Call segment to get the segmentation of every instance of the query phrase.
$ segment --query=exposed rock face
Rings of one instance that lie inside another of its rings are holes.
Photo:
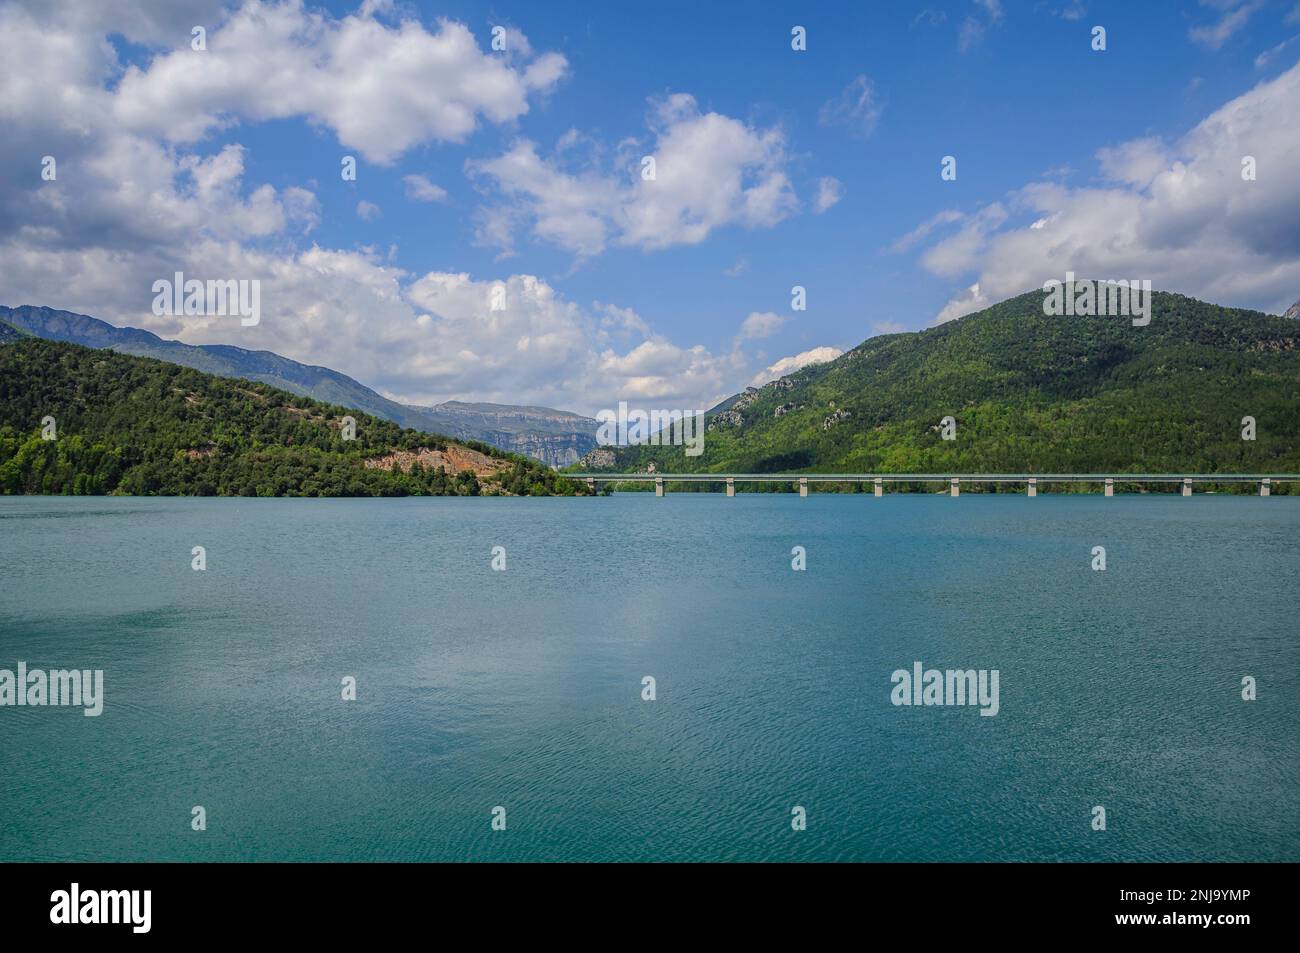
[[[408,472],[417,461],[426,472],[441,467],[451,476],[467,470],[473,471],[477,477],[489,476],[509,467],[509,462],[491,457],[469,448],[449,446],[444,450],[433,450],[422,447],[415,451],[396,451],[385,456],[364,460],[366,468],[389,470],[398,469]]]
[[[745,392],[733,403],[730,409],[734,411],[741,410],[753,403],[761,396],[757,388],[747,387]]]
[[[613,468],[616,464],[616,455],[612,450],[602,447],[597,447],[580,458],[580,463],[584,470],[600,470]]]
[[[823,424],[823,430],[829,430],[833,425],[842,420],[849,418],[852,415],[847,410],[839,409],[824,419]]]
[[[739,427],[744,425],[744,417],[734,409],[721,412],[715,416],[706,429],[711,431],[723,426],[732,426]]]
[[[431,407],[407,407],[423,416],[429,430],[463,440],[478,440],[510,452],[529,456],[556,468],[577,462],[582,456],[597,446],[596,435],[599,425],[596,420],[572,413],[541,407],[448,401]]]
[[[799,406],[794,403],[786,403],[775,408],[773,414],[774,417],[780,417],[792,411],[799,409]]]
[[[1283,315],[1284,318],[1293,319],[1300,319],[1300,301],[1296,301]]]
[[[595,445],[595,437],[590,434],[577,432],[560,434],[527,431],[514,433],[488,432],[478,439],[509,452],[531,457],[556,468],[567,466],[577,461]]]

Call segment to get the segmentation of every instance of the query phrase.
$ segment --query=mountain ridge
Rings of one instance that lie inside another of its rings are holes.
[[[620,446],[578,465],[626,473],[654,467],[659,472],[1292,472],[1300,469],[1300,321],[1248,310],[1225,308],[1167,292],[1153,293],[1151,325],[1135,328],[1123,317],[1049,317],[1043,313],[1043,292],[1031,291],[942,325],[917,331],[871,337],[833,361],[807,367],[738,396],[708,418],[703,455],[687,458],[680,447]],[[1256,440],[1241,439],[1244,416],[1257,420]],[[955,440],[943,440],[941,421],[949,416],[956,422]]]
[[[267,350],[253,350],[227,344],[191,345],[136,328],[115,326],[92,316],[41,306],[25,305],[14,307],[0,306],[0,323],[39,337],[172,362],[203,372],[264,383],[289,392],[360,410],[404,427],[487,443],[507,452],[524,453],[552,466],[568,465],[595,446],[596,421],[569,412],[533,407],[511,409],[537,412],[540,426],[510,428],[490,426],[464,411],[440,412],[439,407],[423,408],[390,400],[345,374],[324,366],[301,363]],[[573,417],[571,429],[551,427],[545,423],[548,415]]]

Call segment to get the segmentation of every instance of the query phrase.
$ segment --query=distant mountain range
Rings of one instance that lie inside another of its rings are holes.
[[[460,439],[481,441],[511,452],[529,456],[555,467],[570,465],[596,446],[597,421],[574,413],[542,407],[448,401],[428,407],[405,405],[406,409],[435,424],[437,431]]]
[[[352,408],[412,429],[486,443],[508,452],[526,455],[555,467],[571,464],[596,446],[597,421],[574,413],[538,407],[448,402],[428,407],[407,406],[390,400],[346,375],[328,368],[302,364],[268,351],[254,351],[230,345],[189,345],[134,328],[120,328],[89,316],[44,307],[24,306],[14,308],[0,306],[0,341],[12,338],[17,330],[43,339],[72,343],[167,361],[219,376],[255,381],[330,404]]]
[[[578,468],[619,472],[749,472],[1300,472],[1300,332],[1300,304],[1283,316],[1217,306],[1176,294],[1154,292],[1149,326],[1135,327],[1124,317],[1046,317],[1043,293],[1036,290],[924,331],[874,336],[831,362],[811,366],[722,402],[708,414],[702,456],[687,457],[682,446],[599,448],[579,463]],[[1255,440],[1242,439],[1243,417],[1255,418]],[[954,440],[943,439],[943,418],[955,421]]]

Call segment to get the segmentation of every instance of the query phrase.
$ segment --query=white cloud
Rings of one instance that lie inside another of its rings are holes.
[[[48,252],[12,239],[0,243],[0,252],[10,269],[4,286],[7,302],[48,304],[196,344],[219,343],[272,351],[298,361],[336,368],[398,400],[425,405],[452,398],[549,405],[589,413],[622,399],[655,401],[655,406],[695,406],[749,373],[750,360],[739,351],[716,355],[702,345],[680,346],[655,333],[633,312],[610,305],[582,308],[533,275],[476,280],[465,274],[433,272],[417,277],[384,263],[376,253],[313,248],[294,254],[255,251],[235,243],[207,240],[182,249],[164,262],[154,250],[124,253],[102,248]],[[175,269],[196,277],[247,277],[261,280],[261,323],[244,329],[235,317],[153,316],[151,283]],[[495,312],[490,305],[491,290],[499,284],[506,286],[507,309]]]
[[[778,360],[754,376],[748,386],[760,387],[764,384],[795,372],[805,367],[833,360],[843,354],[842,350],[829,346],[821,346]]]
[[[993,203],[981,209],[976,215],[965,218],[963,226],[953,235],[940,241],[926,250],[922,255],[922,264],[933,273],[950,278],[958,276],[970,270],[978,261],[986,246],[989,232],[1001,225],[1007,219],[1007,211],[998,203]]]
[[[592,306],[601,315],[600,320],[601,332],[598,339],[603,343],[609,342],[613,334],[638,335],[643,338],[650,338],[654,336],[650,327],[635,310],[597,301]]]
[[[526,67],[481,48],[466,25],[443,19],[432,32],[413,19],[391,28],[364,12],[337,19],[306,9],[300,0],[248,0],[208,34],[206,51],[196,52],[186,47],[157,55],[144,68],[128,66],[112,99],[113,117],[127,130],[157,136],[176,143],[192,143],[243,118],[258,120],[304,117],[332,130],[341,144],[378,163],[389,163],[414,145],[430,141],[462,142],[484,121],[507,124],[528,112],[530,95],[548,92],[565,73],[566,61],[558,53],[543,54]]]
[[[587,167],[574,170],[563,165],[565,149],[548,159],[540,156],[534,143],[522,139],[496,159],[467,161],[467,172],[514,204],[489,205],[480,212],[479,242],[510,251],[516,230],[529,224],[534,238],[589,258],[612,244],[652,250],[699,243],[717,229],[731,224],[751,228],[771,227],[795,212],[798,203],[785,168],[788,161],[783,133],[778,129],[761,130],[715,112],[701,113],[693,97],[676,93],[652,104],[650,126],[654,141],[641,150],[634,141],[620,144],[616,175]],[[642,154],[655,158],[655,179],[646,181],[640,174]]]
[[[892,252],[900,253],[905,251],[925,240],[934,230],[944,225],[960,221],[966,217],[958,210],[948,209],[943,210],[921,223],[911,231],[898,239],[887,249]]]
[[[356,210],[358,217],[367,222],[372,221],[378,218],[382,215],[381,209],[375,204],[365,200],[361,200],[357,205]]]
[[[498,281],[458,273],[413,274],[391,265],[393,249],[302,247],[303,238],[319,224],[317,196],[301,186],[274,187],[247,181],[249,157],[243,145],[207,149],[159,127],[166,115],[148,118],[136,114],[142,102],[155,96],[161,110],[192,101],[210,107],[210,115],[257,119],[239,104],[247,76],[222,78],[201,67],[179,89],[154,87],[169,57],[188,55],[189,26],[197,20],[214,25],[208,31],[208,55],[243,58],[248,52],[228,49],[244,28],[223,25],[216,10],[179,2],[174,9],[128,17],[125,4],[0,5],[0,168],[31,170],[31,175],[0,177],[0,300],[7,304],[33,303],[90,314],[116,324],[147,328],[167,338],[268,349],[299,361],[333,367],[397,399],[426,403],[453,397],[566,406],[587,413],[621,399],[653,400],[652,406],[697,406],[752,373],[754,361],[736,346],[719,355],[700,344],[676,345],[629,309],[570,301],[539,277],[508,274],[506,311],[491,311],[488,294]],[[287,79],[277,72],[315,42],[318,55],[302,79],[319,79],[342,62],[356,62],[349,41],[396,56],[411,54],[398,73],[423,61],[431,37],[455,37],[464,29],[448,22],[431,35],[415,24],[398,29],[328,19],[297,4],[248,4],[237,15],[251,23],[273,20],[259,36],[246,36],[263,55],[253,73],[265,81],[264,99]],[[258,279],[261,284],[261,324],[242,328],[237,317],[157,316],[151,312],[153,282],[177,271],[196,278]],[[133,89],[114,85],[123,72],[106,34],[121,32],[134,42],[162,42],[186,48],[132,74]],[[472,84],[494,77],[506,86],[550,82],[536,76],[521,81],[508,63],[497,70],[470,59],[468,73],[455,79]],[[39,156],[53,154],[59,163],[56,181],[40,182]],[[458,91],[421,88],[423,101],[456,102]],[[440,197],[422,176],[405,183],[417,196]],[[760,200],[735,196],[742,222]],[[664,133],[685,132],[692,119],[680,114]],[[457,64],[465,52],[454,45],[442,49]],[[368,92],[353,89],[353,105],[369,103]],[[367,15],[398,8],[391,4],[371,4]],[[364,199],[356,206],[363,218],[376,210]],[[434,121],[410,126],[438,136]],[[352,119],[339,119],[340,136],[348,137]],[[118,120],[121,108],[134,118],[128,129]],[[396,139],[367,154],[387,155]],[[229,82],[229,96],[208,88]],[[771,141],[740,126],[762,146]],[[481,99],[492,91],[482,87],[469,95]]]
[[[8,0],[12,6],[25,8],[28,14],[57,27],[70,27],[85,35],[112,31],[135,43],[165,46],[189,45],[191,28],[197,24],[214,24],[221,19],[230,0],[168,0],[164,2],[142,2],[138,0],[96,0],[92,4],[80,0]]]
[[[1289,38],[1258,54],[1254,62],[1256,69],[1264,69],[1293,42],[1300,38],[1300,34]],[[1300,12],[1300,6],[1296,8]]]
[[[739,335],[740,340],[762,339],[775,334],[784,325],[786,318],[773,312],[751,312],[742,323]]]
[[[931,323],[935,325],[944,323],[989,306],[993,303],[981,290],[981,285],[977,282],[954,297],[948,302]]]
[[[425,202],[443,202],[447,200],[448,194],[445,189],[431,182],[427,177],[417,174],[411,174],[403,177],[406,197],[411,200]]]
[[[1128,141],[1115,147],[1104,147],[1096,153],[1103,174],[1107,179],[1140,188],[1145,188],[1163,171],[1169,167],[1170,158],[1163,142],[1159,138],[1150,137]]]
[[[1189,36],[1191,40],[1212,50],[1219,50],[1227,40],[1244,27],[1249,19],[1263,4],[1262,0],[1250,0],[1246,2],[1239,0],[1202,0],[1203,5],[1210,6],[1221,12],[1219,19],[1211,24],[1189,28]]]
[[[1300,201],[1300,137],[1277,117],[1300,114],[1300,69],[1300,64],[1222,106],[1173,144],[1141,139],[1099,151],[1098,158],[1110,185],[1078,189],[1040,180],[1016,191],[1006,205],[994,203],[967,217],[962,231],[925,250],[922,265],[944,277],[972,276],[977,279],[943,308],[937,319],[946,320],[1037,287],[1070,271],[1085,277],[1150,279],[1155,287],[1218,302],[1279,312],[1295,300],[1300,283]],[[1258,169],[1256,181],[1242,180],[1242,156],[1254,156]],[[1013,214],[1033,224],[1003,228]]]
[[[817,191],[813,205],[814,213],[821,214],[831,208],[841,200],[845,192],[843,184],[836,178],[827,176],[819,179],[817,185]]]
[[[866,75],[859,75],[845,87],[837,97],[824,103],[819,111],[819,121],[823,126],[838,125],[846,127],[857,137],[865,138],[873,132],[883,111],[873,83]]]

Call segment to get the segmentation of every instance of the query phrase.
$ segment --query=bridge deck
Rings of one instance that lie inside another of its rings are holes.
[[[1113,482],[1118,483],[1186,483],[1259,483],[1266,480],[1272,483],[1300,481],[1300,474],[1152,474],[1130,473],[1074,474],[1031,473],[1013,474],[966,474],[962,473],[930,474],[873,473],[817,474],[789,473],[785,474],[699,473],[593,473],[563,474],[569,478],[602,482],[662,481],[667,482],[772,482],[795,483],[805,480],[809,483],[884,482],[948,482],[955,480],[965,483],[1026,483],[1031,480],[1041,483]]]

